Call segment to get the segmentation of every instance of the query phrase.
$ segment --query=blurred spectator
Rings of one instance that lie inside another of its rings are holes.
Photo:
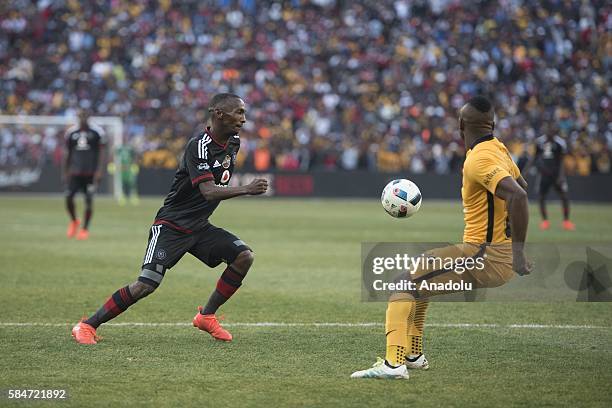
[[[260,170],[358,169],[446,173],[459,171],[463,154],[456,122],[457,109],[471,96],[481,92],[492,98],[496,104],[498,137],[522,147],[513,152],[517,160],[541,132],[542,123],[555,123],[570,148],[568,173],[609,172],[612,143],[610,77],[612,62],[612,17],[610,4],[602,0],[530,1],[391,0],[350,2],[339,0],[295,0],[283,2],[244,0],[121,1],[29,0],[5,0],[0,7],[0,113],[69,115],[79,108],[90,108],[98,115],[120,115],[128,126],[144,127],[145,139],[139,146],[144,166],[174,167],[183,143],[204,122],[207,103],[215,92],[232,91],[244,96],[248,104],[250,124],[243,131],[244,151],[240,159],[244,166]],[[1,134],[0,164],[18,160],[27,136]]]

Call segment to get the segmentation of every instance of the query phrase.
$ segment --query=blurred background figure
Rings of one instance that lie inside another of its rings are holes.
[[[544,135],[536,139],[535,150],[535,154],[533,160],[537,174],[536,182],[541,218],[540,229],[547,230],[550,228],[550,224],[546,207],[546,201],[547,195],[551,187],[555,189],[561,200],[563,211],[563,228],[567,230],[575,230],[575,225],[569,220],[569,212],[568,185],[563,166],[567,148],[564,140],[557,136],[554,128],[547,126],[544,129]]]
[[[139,201],[137,181],[139,170],[139,166],[135,148],[127,140],[122,145],[115,148],[115,161],[109,163],[108,167],[109,173],[113,175],[119,173],[121,184],[121,189],[118,195],[118,201],[120,205],[125,205],[128,201],[133,205],[138,205]]]
[[[106,139],[103,130],[88,122],[89,114],[83,109],[78,115],[78,124],[68,129],[66,135],[66,152],[63,176],[66,184],[66,207],[70,220],[66,234],[68,238],[76,237],[77,240],[86,240],[89,236],[89,226],[93,213],[93,200],[96,188],[102,177],[105,160]],[[85,199],[85,208],[82,226],[81,220],[77,218],[74,197],[77,192],[83,192]]]

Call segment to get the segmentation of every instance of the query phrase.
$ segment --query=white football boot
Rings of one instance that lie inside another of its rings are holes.
[[[365,378],[388,379],[409,379],[408,371],[405,365],[400,366],[395,368],[392,368],[385,364],[385,360],[381,358],[377,358],[377,362],[370,368],[365,370],[357,371],[351,374],[350,378]]]
[[[420,369],[425,370],[429,369],[429,365],[427,360],[424,355],[425,354],[421,354],[416,360],[410,360],[408,356],[407,356],[405,360],[405,364],[408,369]]]

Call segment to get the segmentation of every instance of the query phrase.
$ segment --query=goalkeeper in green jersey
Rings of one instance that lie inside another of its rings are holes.
[[[119,205],[125,205],[128,199],[132,205],[138,205],[139,201],[137,187],[137,176],[139,172],[139,168],[134,148],[128,144],[123,144],[115,149],[115,154],[116,160],[110,163],[108,170],[110,174],[119,174],[121,181],[121,190],[119,196]]]

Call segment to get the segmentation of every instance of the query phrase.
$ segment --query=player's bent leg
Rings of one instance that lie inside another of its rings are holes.
[[[137,281],[122,288],[113,293],[96,313],[84,321],[87,324],[96,329],[101,325],[113,319],[122,313],[139,300],[153,292],[156,288],[151,285]]]
[[[114,318],[122,313],[139,300],[154,292],[157,286],[145,282],[137,281],[118,290],[110,296],[98,311],[88,318],[81,321],[72,329],[72,335],[77,342],[83,344],[96,344],[99,338],[96,332],[97,328],[102,324]]]
[[[465,266],[465,259],[469,258],[478,259],[482,257],[484,251],[482,246],[468,244],[464,245],[454,245],[435,249],[426,253],[427,262],[423,263],[418,269],[408,274],[400,275],[398,279],[414,281],[415,289],[407,293],[396,293],[391,296],[387,308],[385,329],[386,339],[386,358],[381,364],[377,363],[370,369],[353,373],[352,378],[392,378],[390,372],[386,369],[407,369],[410,365],[414,368],[428,369],[429,365],[422,352],[422,333],[428,302],[425,300],[432,296],[453,293],[459,291],[454,289],[453,283],[462,283],[458,287],[471,287],[477,282],[470,273],[457,272],[454,268],[446,268],[447,260],[453,259],[453,265],[457,264],[460,259]],[[406,355],[412,358],[406,362]],[[413,336],[417,338],[412,344]],[[438,259],[445,262],[435,262]],[[445,288],[447,283],[450,288]]]
[[[242,283],[254,261],[254,255],[251,249],[240,239],[230,232],[210,224],[201,232],[195,245],[190,248],[189,252],[210,267],[215,267],[223,262],[228,264],[218,281],[215,289],[204,307],[198,307],[199,312],[193,319],[193,325],[199,329],[207,332],[216,340],[231,341],[233,336],[220,325],[215,314],[219,308],[241,287]]]
[[[234,260],[224,271],[218,281],[215,290],[211,295],[205,307],[198,307],[199,313],[193,318],[193,325],[201,330],[208,332],[217,340],[228,341],[232,340],[232,335],[220,325],[215,315],[216,311],[222,305],[238,290],[252,265],[254,260],[254,254],[250,249],[241,251]]]
[[[209,299],[201,314],[214,314],[222,304],[226,302],[240,287],[254,261],[254,255],[252,251],[248,250],[241,251],[233,262],[227,266],[219,279],[215,290]]]

